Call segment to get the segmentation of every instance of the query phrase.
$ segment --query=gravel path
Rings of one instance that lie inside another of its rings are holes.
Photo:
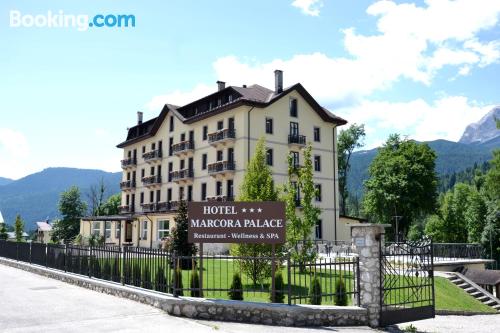
[[[418,332],[437,332],[435,333],[448,332],[487,333],[493,333],[500,332],[500,314],[495,314],[493,315],[458,316],[437,316],[433,319],[422,320],[409,323],[400,324],[396,327],[392,327],[387,330],[390,332],[399,332],[410,325],[410,324],[417,328]]]

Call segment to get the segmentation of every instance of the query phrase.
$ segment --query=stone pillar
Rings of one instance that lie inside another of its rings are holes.
[[[380,287],[380,250],[379,245],[383,240],[384,228],[389,225],[364,223],[362,224],[356,224],[351,226],[351,235],[354,248],[359,257],[359,272],[360,302],[359,306],[368,309],[368,322],[371,327],[379,327],[381,298]]]

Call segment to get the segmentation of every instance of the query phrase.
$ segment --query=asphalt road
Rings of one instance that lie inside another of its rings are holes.
[[[276,327],[269,326],[194,320],[170,316],[158,309],[128,300],[92,291],[10,267],[0,265],[0,332],[133,332],[168,332],[173,329],[175,333],[222,332],[240,333],[275,332],[291,333],[306,332],[312,333],[321,332],[376,332],[367,327],[310,329],[298,328]]]

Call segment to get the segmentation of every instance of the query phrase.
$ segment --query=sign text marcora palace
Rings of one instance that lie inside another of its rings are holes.
[[[287,158],[290,154],[296,167],[303,165],[301,150],[306,144],[311,143],[314,169],[314,181],[317,191],[315,203],[321,210],[321,215],[312,233],[317,239],[334,240],[350,240],[348,228],[339,216],[338,203],[337,160],[336,144],[338,127],[347,122],[319,104],[299,82],[284,88],[282,71],[276,70],[274,90],[256,84],[239,86],[228,86],[223,82],[217,81],[218,89],[214,93],[182,106],[166,104],[156,118],[144,121],[140,111],[137,115],[137,123],[129,128],[125,140],[117,146],[123,150],[120,214],[115,216],[86,217],[81,220],[80,233],[86,237],[97,233],[105,237],[105,242],[109,244],[128,244],[144,247],[158,247],[174,225],[174,217],[180,201],[195,202],[222,202],[233,201],[238,195],[248,162],[254,153],[256,141],[263,136],[266,140],[266,160],[272,171],[275,185],[286,183],[288,172]],[[300,206],[300,193],[297,193],[297,205]]]

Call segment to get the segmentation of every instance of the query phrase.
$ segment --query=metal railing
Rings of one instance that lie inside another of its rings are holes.
[[[137,163],[137,159],[132,157],[130,158],[128,158],[121,161],[121,165],[123,169],[124,168],[131,166],[135,166]]]
[[[288,136],[288,143],[291,144],[305,145],[306,143],[306,136],[302,135],[296,135],[292,134]]]
[[[209,143],[214,143],[230,139],[235,139],[235,129],[229,128],[225,129],[222,129],[215,132],[211,133],[208,134],[208,139]]]
[[[265,302],[270,301],[271,289],[270,265],[274,258],[265,256],[254,257],[250,256],[204,255],[202,262],[199,255],[183,256],[160,249],[108,246],[89,246],[0,241],[0,256],[15,260],[85,276],[162,292],[177,296],[184,295],[189,296],[228,299],[230,293],[241,292],[245,300]],[[350,299],[349,304],[359,304],[359,264],[357,256],[343,257],[320,258],[313,262],[300,262],[293,260],[289,254],[278,254],[274,259],[276,270],[281,272],[284,282],[281,288],[276,288],[275,293],[284,296],[284,302],[290,304],[307,303],[310,297],[308,293],[314,280],[319,280],[322,289],[320,296],[323,304],[333,304],[338,293],[337,284],[341,278],[344,286],[340,293]],[[233,276],[236,272],[241,278],[241,288],[232,287]],[[251,269],[256,265],[265,265],[265,274],[259,275]],[[191,285],[195,269],[201,283],[198,287]],[[175,268],[180,268],[181,274],[174,274]]]
[[[433,243],[433,251],[434,261],[454,261],[468,259],[478,259],[482,258],[484,250],[482,244],[466,243]]]
[[[208,167],[208,172],[209,174],[213,174],[220,173],[228,171],[234,171],[235,169],[235,162],[233,161],[218,161],[207,165],[209,166]]]

